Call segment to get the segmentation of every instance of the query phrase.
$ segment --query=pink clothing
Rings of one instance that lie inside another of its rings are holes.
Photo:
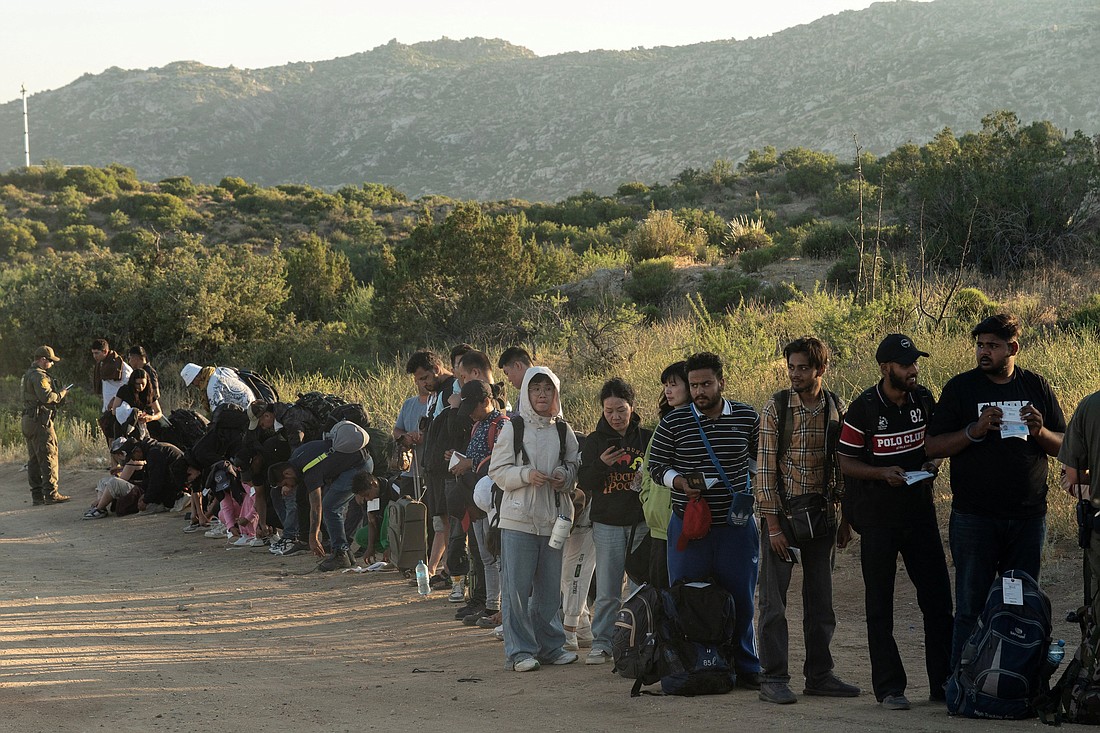
[[[243,536],[256,537],[258,518],[255,508],[255,490],[250,484],[244,484],[245,496],[244,501],[239,504],[227,490],[220,503],[219,517],[225,527],[233,531],[235,527]],[[239,518],[244,518],[248,522],[236,528],[236,523]]]

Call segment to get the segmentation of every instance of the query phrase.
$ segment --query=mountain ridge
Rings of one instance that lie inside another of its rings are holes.
[[[468,198],[554,198],[587,189],[606,191],[626,180],[668,180],[681,170],[721,158],[740,159],[752,148],[804,146],[851,158],[856,143],[880,155],[909,140],[925,140],[944,127],[973,130],[986,112],[1012,108],[1023,120],[1046,119],[1071,130],[1100,131],[1100,81],[1086,72],[1100,47],[1100,8],[1088,0],[938,0],[930,3],[877,3],[862,11],[846,11],[764,37],[622,51],[591,51],[542,56],[500,39],[444,39],[408,45],[394,41],[351,56],[251,70],[211,67],[189,60],[145,70],[110,69],[30,98],[32,159],[96,165],[117,161],[133,167],[146,179],[185,174],[208,183],[233,174],[264,184],[305,181],[327,187],[370,181],[391,184],[415,196],[433,192]],[[0,106],[0,128],[14,132],[0,140],[0,169],[22,164],[21,109],[17,101]]]

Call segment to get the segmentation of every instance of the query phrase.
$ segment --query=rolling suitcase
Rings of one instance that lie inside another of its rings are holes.
[[[415,497],[403,496],[390,502],[386,510],[389,555],[389,559],[403,574],[413,571],[418,563],[427,559],[427,507],[422,501],[423,492],[418,462],[414,454],[412,467]]]

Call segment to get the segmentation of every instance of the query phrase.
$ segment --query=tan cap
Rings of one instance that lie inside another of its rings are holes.
[[[62,360],[57,356],[51,347],[47,345],[43,345],[34,352],[34,359],[46,358],[52,362],[58,362]]]

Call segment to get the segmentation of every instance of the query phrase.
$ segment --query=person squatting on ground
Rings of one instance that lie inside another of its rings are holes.
[[[1000,314],[985,319],[970,332],[975,342],[976,368],[953,377],[945,385],[928,431],[927,450],[930,456],[949,458],[952,499],[949,538],[955,569],[956,616],[954,624],[951,663],[954,668],[984,606],[992,582],[1007,570],[1022,570],[1038,581],[1046,528],[1048,456],[1057,456],[1066,427],[1063,412],[1048,382],[1039,375],[1014,365],[1020,350],[1018,321],[1010,315]]]
[[[860,689],[835,677],[830,645],[836,624],[832,593],[832,574],[835,545],[845,546],[850,538],[847,524],[838,537],[838,504],[843,494],[843,483],[835,455],[842,419],[842,407],[836,395],[823,388],[823,378],[829,363],[829,348],[816,337],[808,336],[793,341],[784,348],[790,389],[771,397],[762,411],[756,482],[757,509],[761,519],[761,562],[759,596],[759,639],[763,677],[759,699],[785,705],[798,700],[789,687],[787,595],[797,552],[802,571],[803,624],[805,647],[804,694],[834,697],[858,697]],[[788,516],[797,506],[820,516],[822,534],[800,540]]]
[[[71,497],[61,494],[59,490],[57,440],[53,425],[56,410],[67,394],[68,388],[58,390],[48,372],[60,359],[49,346],[43,345],[34,352],[32,364],[22,378],[21,383],[22,402],[21,429],[28,451],[27,474],[33,505],[55,504],[69,501]]]
[[[579,460],[577,439],[566,423],[561,430],[557,423],[563,422],[558,377],[546,367],[532,367],[526,371],[515,411],[524,424],[521,444],[515,445],[514,420],[504,424],[492,455],[488,474],[504,493],[500,509],[502,600],[505,652],[508,667],[518,672],[536,671],[543,664],[568,664],[577,660],[577,653],[563,649],[566,636],[559,617],[562,552],[547,544],[559,514],[571,523],[573,516],[572,494]]]
[[[701,352],[688,357],[686,366],[692,402],[669,413],[659,422],[650,447],[650,472],[654,481],[671,489],[673,512],[667,531],[669,581],[713,579],[733,596],[737,613],[732,658],[738,688],[759,689],[760,668],[753,625],[754,594],[757,582],[760,541],[757,525],[752,519],[751,474],[755,474],[760,415],[751,406],[722,398],[725,385],[722,362],[716,354]],[[681,538],[684,528],[684,512],[689,500],[699,497],[709,505],[712,521],[705,535],[696,539]]]
[[[926,428],[936,404],[930,391],[918,384],[918,358],[930,355],[917,349],[909,337],[891,333],[881,342],[875,354],[882,376],[878,384],[865,390],[849,405],[837,450],[841,468],[847,479],[843,518],[861,535],[861,564],[865,587],[866,615],[873,693],[886,710],[908,710],[911,706],[906,696],[907,678],[893,634],[896,564],[899,553],[915,587],[924,622],[925,661],[931,700],[945,700],[944,684],[949,674],[952,618],[950,583],[932,495],[932,477],[910,481],[906,472],[926,471],[935,475],[939,463],[928,459],[924,449]]]
[[[634,478],[652,436],[651,431],[640,427],[641,417],[634,411],[635,393],[633,387],[619,377],[604,383],[599,395],[602,413],[596,429],[585,439],[577,485],[584,491],[591,506],[592,536],[595,547],[596,596],[592,624],[593,642],[585,664],[601,664],[612,660],[612,639],[617,615],[621,604],[626,558],[643,540],[648,533],[637,491],[633,490]]]

